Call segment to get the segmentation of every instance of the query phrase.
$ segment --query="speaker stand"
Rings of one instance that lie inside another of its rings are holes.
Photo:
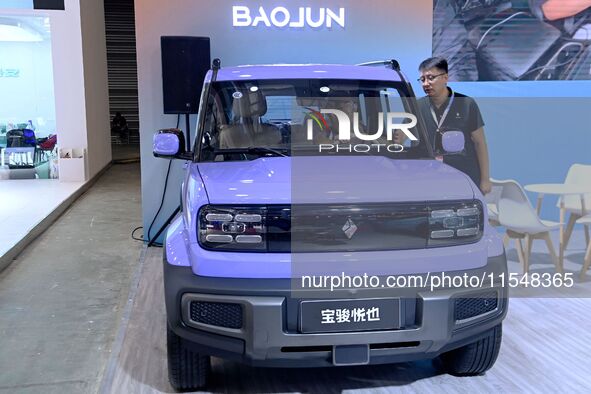
[[[191,134],[190,127],[190,113],[185,113],[186,133],[186,150],[189,151],[191,150],[190,145],[191,138],[190,135]]]
[[[160,235],[168,226],[174,217],[180,212],[180,204],[169,217],[156,234],[150,241],[149,239],[148,247],[151,247]]]

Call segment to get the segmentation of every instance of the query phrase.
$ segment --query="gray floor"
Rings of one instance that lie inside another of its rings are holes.
[[[129,237],[131,229],[140,224],[139,164],[115,165],[49,229],[26,250],[10,268],[0,273],[0,393],[146,393],[173,392],[167,381],[165,339],[165,318],[162,291],[161,248],[146,249]],[[212,381],[208,389],[214,392],[263,392],[354,392],[358,393],[423,392],[581,392],[589,392],[588,362],[591,351],[591,299],[587,298],[591,284],[588,276],[586,280],[575,278],[578,298],[512,298],[510,311],[504,325],[504,341],[497,365],[483,377],[457,378],[444,374],[430,361],[392,365],[325,369],[262,369],[214,359]],[[567,255],[566,271],[578,273],[581,265],[584,241],[580,233],[574,236]],[[542,244],[534,244],[532,272],[553,272],[553,267]],[[519,271],[515,251],[511,249],[508,253],[511,271]],[[555,297],[570,293],[552,292],[542,295]],[[518,290],[512,294],[518,296],[528,293]]]
[[[91,393],[97,391],[107,362],[129,292],[132,276],[138,264],[142,244],[130,239],[131,229],[141,224],[139,164],[114,166],[55,223],[23,252],[0,276],[0,393]]]
[[[139,144],[112,144],[111,149],[112,147],[112,159],[114,162],[131,161],[135,161],[135,160],[139,161],[140,157],[140,149]]]

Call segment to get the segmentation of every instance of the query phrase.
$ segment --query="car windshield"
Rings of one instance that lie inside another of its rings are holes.
[[[255,80],[216,82],[211,84],[200,140],[198,161],[218,161],[251,160],[263,156],[313,155],[358,155],[362,154],[385,155],[393,158],[416,159],[432,157],[424,137],[415,99],[406,94],[405,85],[399,82],[344,80],[323,80],[295,79],[291,80]]]

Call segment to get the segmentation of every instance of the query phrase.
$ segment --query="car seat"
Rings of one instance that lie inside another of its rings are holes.
[[[237,91],[233,96],[232,110],[233,114],[233,123],[229,125],[225,125],[221,126],[219,138],[219,145],[220,149],[244,148],[259,146],[270,147],[275,147],[279,145],[281,141],[281,135],[278,129],[273,125],[262,123],[260,119],[267,111],[267,105],[265,97],[261,91],[244,93]]]

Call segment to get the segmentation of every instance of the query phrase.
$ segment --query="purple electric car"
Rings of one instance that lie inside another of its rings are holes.
[[[268,367],[310,367],[391,363],[439,357],[448,372],[455,375],[478,375],[492,367],[500,350],[502,321],[507,313],[507,291],[499,281],[507,269],[503,246],[495,230],[489,227],[484,198],[468,176],[437,160],[420,115],[414,93],[394,60],[371,66],[321,65],[279,65],[220,68],[217,59],[205,79],[194,146],[185,148],[183,133],[176,129],[162,130],[153,137],[155,156],[188,161],[181,194],[181,213],[169,224],[164,245],[164,282],[168,329],[167,337],[169,380],[177,390],[200,388],[206,384],[212,356]],[[465,139],[461,132],[449,131],[441,136],[445,154],[462,154]]]

